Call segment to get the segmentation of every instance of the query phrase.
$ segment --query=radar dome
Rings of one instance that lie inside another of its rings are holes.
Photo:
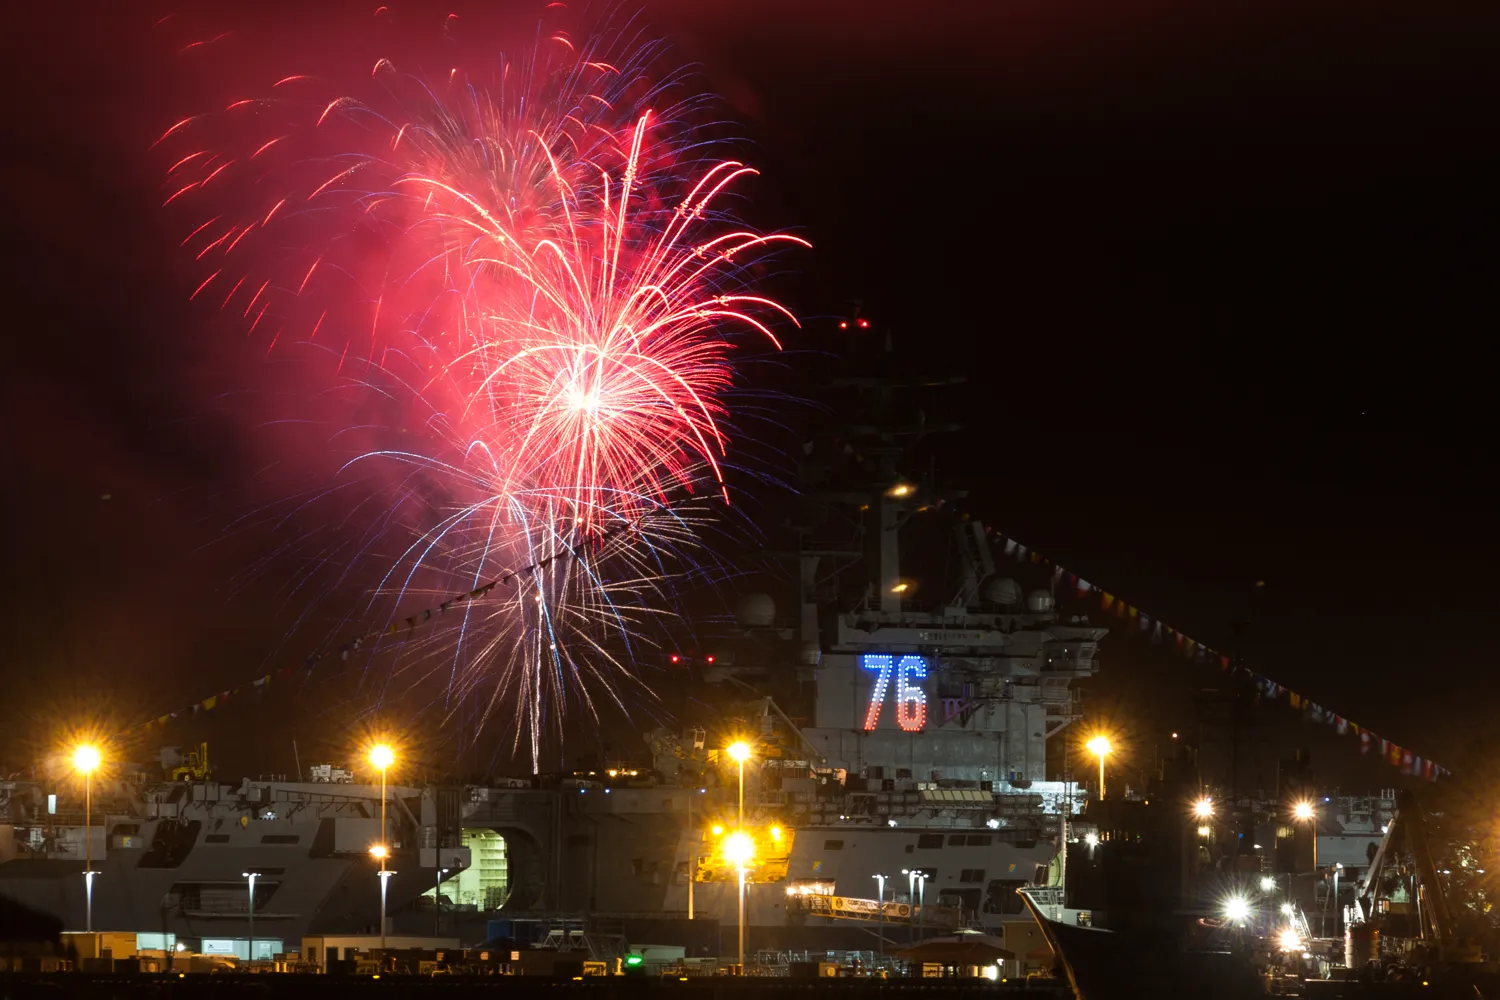
[[[1054,598],[1047,590],[1034,590],[1027,597],[1027,610],[1034,613],[1041,613],[1053,611],[1054,606]]]
[[[736,620],[740,626],[747,628],[764,628],[772,626],[775,619],[775,606],[773,598],[768,594],[760,592],[743,595],[736,606]]]
[[[1020,605],[1022,598],[1022,591],[1020,586],[1015,580],[1008,578],[999,578],[990,581],[985,587],[984,594],[986,600],[995,604],[1006,606]]]

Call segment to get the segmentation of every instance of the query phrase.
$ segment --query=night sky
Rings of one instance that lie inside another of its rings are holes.
[[[970,375],[948,406],[967,429],[939,445],[943,482],[970,490],[967,509],[1132,603],[1222,649],[1234,620],[1248,617],[1251,666],[1439,761],[1493,717],[1500,634],[1493,394],[1497,63],[1495,20],[1453,3],[826,3],[663,0],[644,9],[742,125],[760,169],[750,221],[803,232],[816,250],[787,259],[778,291],[809,324],[809,348],[855,300],[916,364]],[[288,630],[296,611],[271,580],[241,577],[275,539],[229,528],[255,495],[262,440],[222,407],[265,351],[188,302],[192,273],[159,209],[160,165],[146,149],[167,124],[200,107],[193,89],[214,64],[186,68],[155,21],[173,8],[86,4],[11,13],[4,43],[5,153],[0,159],[7,344],[0,423],[6,527],[0,759],[15,768],[64,719],[144,720],[304,655],[319,637]],[[221,56],[233,68],[337,49],[337,26],[370,17],[372,4],[213,6],[211,18],[238,31]],[[298,713],[261,703],[213,723],[236,767],[286,772]],[[1106,644],[1104,697],[1140,706],[1161,686],[1195,678],[1170,660]],[[410,23],[439,27],[451,7],[402,6]]]

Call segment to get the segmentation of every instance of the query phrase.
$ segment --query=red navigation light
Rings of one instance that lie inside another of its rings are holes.
[[[846,320],[844,321],[840,321],[839,326],[840,330],[848,329],[849,325],[848,321]]]
[[[705,663],[711,664],[715,662],[716,657],[710,654],[705,657]]]
[[[860,328],[868,328],[870,324],[869,323],[868,319],[862,318],[858,320],[858,324]]]
[[[670,655],[670,662],[673,664],[677,664],[681,662],[681,656],[675,653]]]

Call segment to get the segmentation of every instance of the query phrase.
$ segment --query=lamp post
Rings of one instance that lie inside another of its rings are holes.
[[[690,852],[688,862],[687,917],[690,921],[694,919],[694,885],[696,878],[696,871],[698,856],[699,835],[693,820],[692,793],[689,792],[687,809]],[[706,789],[699,788],[699,794],[706,794]]]
[[[918,939],[919,943],[925,936],[925,882],[928,876],[926,872],[919,871],[915,872],[918,895]]]
[[[1317,880],[1317,832],[1315,807],[1311,801],[1304,800],[1296,803],[1293,807],[1293,814],[1296,820],[1308,822],[1311,838],[1313,887],[1313,905],[1316,910]],[[1319,910],[1320,924],[1320,936],[1324,929],[1321,910]]]
[[[380,845],[387,845],[386,813],[387,797],[387,770],[394,762],[394,753],[390,746],[382,743],[376,745],[371,749],[369,757],[371,763],[381,772],[381,808]],[[382,870],[385,870],[384,854],[381,854]]]
[[[1293,810],[1295,818],[1300,821],[1308,822],[1312,836],[1312,867],[1315,875],[1317,868],[1316,820],[1316,814],[1313,804],[1308,801],[1302,801],[1295,804]]]
[[[744,789],[744,764],[751,754],[751,748],[744,741],[737,741],[725,749],[728,754],[738,765],[738,816],[737,829],[743,829]]]
[[[439,867],[436,872],[434,900],[434,937],[440,936],[440,908],[442,876],[448,872],[448,869]]]
[[[384,845],[376,845],[370,849],[370,854],[381,862],[381,867],[377,874],[379,879],[380,891],[380,945],[382,952],[382,966],[384,962],[384,952],[386,948],[386,911],[388,879],[397,873],[386,868],[386,860],[389,852]]]
[[[98,767],[101,761],[101,755],[97,748],[87,743],[76,748],[73,757],[74,766],[85,778],[85,824],[84,831],[86,858],[84,874],[86,897],[86,932],[92,932],[92,884],[95,873],[92,869],[91,784],[91,775]]]
[[[1086,745],[1087,750],[1096,755],[1099,760],[1099,786],[1100,792],[1099,796],[1101,800],[1105,797],[1105,757],[1112,749],[1110,742],[1104,735],[1098,735],[1089,740]]]
[[[884,958],[884,928],[885,922],[884,899],[884,889],[886,877],[884,874],[874,874],[873,878],[877,881],[878,888],[879,940],[878,945],[880,958]]]
[[[908,877],[908,906],[914,906],[916,899],[916,890],[915,885],[919,872],[914,869],[903,869],[902,874]],[[908,937],[909,943],[914,942],[914,930],[915,926],[911,918],[914,914],[908,913]]]
[[[741,976],[744,972],[746,932],[746,879],[748,872],[748,865],[754,854],[754,842],[742,831],[738,831],[726,839],[723,849],[725,858],[737,866],[739,887],[738,908],[738,961]]]
[[[247,969],[253,965],[254,959],[254,941],[255,880],[261,873],[250,871],[241,874],[248,880],[248,911],[249,927],[248,958]]]
[[[386,822],[387,792],[387,770],[395,761],[394,751],[389,745],[382,743],[372,747],[369,757],[371,764],[380,770],[381,778],[381,809],[380,842],[371,852],[380,862],[380,930],[382,957],[383,963],[386,944],[386,903],[388,878],[392,873],[387,870],[387,859],[390,852],[388,843]]]

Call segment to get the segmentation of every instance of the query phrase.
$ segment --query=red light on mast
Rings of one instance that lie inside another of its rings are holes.
[[[858,324],[860,328],[865,329],[869,327],[869,323],[868,319],[862,318],[858,320]]]
[[[680,655],[675,653],[670,655],[670,661],[673,665],[680,663],[681,659]]]
[[[848,329],[849,325],[848,321],[847,320],[839,322],[839,327],[842,331]]]
[[[711,664],[715,662],[716,658],[712,655],[708,655],[704,658],[706,663]]]

